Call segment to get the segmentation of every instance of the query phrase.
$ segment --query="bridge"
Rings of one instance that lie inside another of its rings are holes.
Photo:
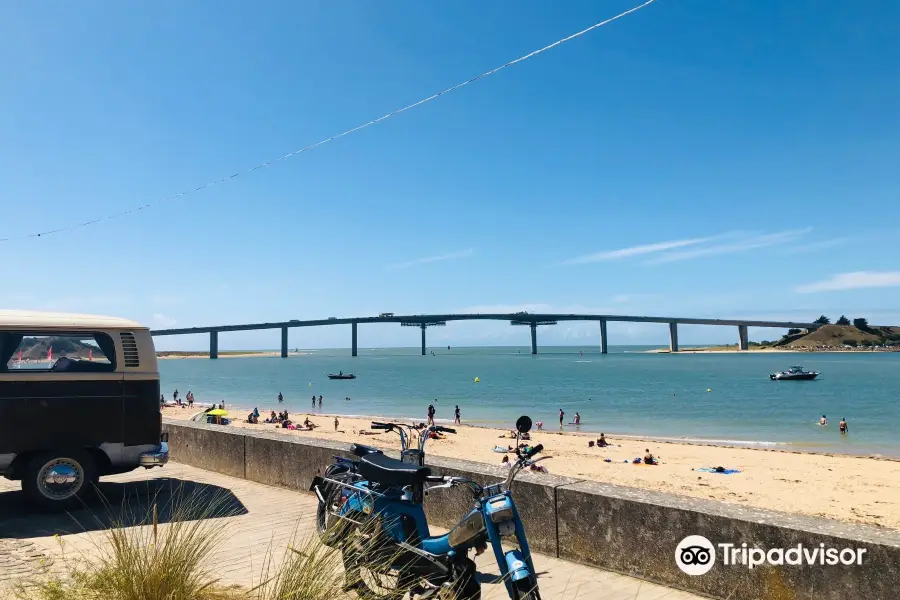
[[[551,314],[520,313],[489,314],[397,315],[390,313],[369,317],[334,318],[311,320],[211,326],[151,330],[152,336],[210,334],[210,359],[218,358],[218,333],[223,332],[275,329],[281,329],[281,357],[288,357],[288,329],[294,328],[342,325],[351,325],[351,352],[354,357],[358,355],[357,334],[359,324],[384,323],[398,323],[402,326],[421,328],[421,354],[426,355],[426,328],[433,326],[443,326],[450,321],[491,320],[507,321],[514,326],[526,326],[530,328],[532,354],[537,354],[537,327],[549,326],[568,321],[590,321],[598,323],[601,353],[608,353],[607,322],[631,322],[668,324],[670,340],[670,352],[678,352],[678,325],[705,325],[738,327],[738,346],[740,350],[747,350],[749,345],[748,327],[813,330],[819,326],[813,323],[724,319],[685,318],[617,315]]]

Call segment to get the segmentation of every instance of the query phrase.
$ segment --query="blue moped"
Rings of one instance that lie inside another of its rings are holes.
[[[516,459],[505,482],[484,487],[467,478],[432,476],[429,468],[393,459],[377,452],[360,456],[357,467],[359,479],[351,483],[340,479],[315,478],[312,487],[323,503],[322,491],[326,485],[348,488],[349,493],[335,513],[345,528],[340,543],[348,584],[366,599],[396,599],[409,592],[411,598],[449,597],[458,600],[480,600],[480,585],[475,577],[475,565],[468,555],[471,549],[480,554],[491,545],[504,584],[511,600],[540,600],[536,574],[524,529],[509,488],[519,471],[544,459],[533,459],[544,448],[540,445],[520,451],[517,438]],[[476,504],[448,534],[431,536],[423,509],[420,493],[428,483],[436,484],[427,490],[465,486],[472,492]],[[530,430],[532,421],[526,416],[516,422],[519,435]],[[502,545],[504,539],[518,546],[506,552]]]
[[[329,547],[335,547],[346,531],[346,523],[340,523],[339,509],[346,501],[353,489],[348,485],[364,480],[359,471],[359,464],[362,457],[373,454],[384,454],[381,450],[372,446],[355,443],[349,448],[355,458],[334,457],[334,462],[324,469],[322,483],[317,493],[319,497],[316,522],[318,534],[322,542]],[[432,434],[449,433],[457,433],[454,429],[441,426],[409,425],[394,423],[373,422],[370,428],[397,433],[400,437],[401,461],[412,465],[424,466],[424,446]],[[410,441],[418,435],[418,448],[410,448]],[[335,480],[340,481],[342,485],[336,485]],[[421,502],[421,496],[416,499]]]

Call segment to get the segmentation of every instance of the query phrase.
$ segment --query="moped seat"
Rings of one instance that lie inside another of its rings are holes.
[[[361,457],[358,470],[361,476],[367,480],[391,487],[401,487],[409,485],[422,484],[431,473],[429,468],[403,462],[380,453],[366,455]]]
[[[371,454],[382,453],[379,449],[368,445],[353,443],[350,448],[351,453],[358,457],[362,457]]]

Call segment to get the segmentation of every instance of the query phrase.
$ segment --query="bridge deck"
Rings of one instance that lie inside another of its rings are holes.
[[[806,329],[818,327],[812,323],[731,319],[714,319],[644,316],[585,314],[543,314],[521,313],[500,313],[484,314],[471,314],[417,315],[398,315],[387,317],[356,317],[307,320],[294,320],[283,322],[275,322],[162,329],[152,330],[154,336],[178,335],[217,332],[239,331],[349,324],[388,323],[426,324],[438,324],[442,322],[472,320],[491,320],[525,322],[568,321],[625,322],[640,322],[670,324],[726,326],[740,326],[790,329],[795,328]]]

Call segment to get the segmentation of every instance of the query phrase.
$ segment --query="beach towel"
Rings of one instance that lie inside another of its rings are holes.
[[[508,453],[508,448],[505,448],[501,446],[495,446],[493,449],[494,452],[499,453]]]
[[[726,474],[727,475],[741,473],[741,471],[737,469],[726,469],[719,471],[714,468],[705,467],[701,468],[695,469],[696,471],[710,473]]]

